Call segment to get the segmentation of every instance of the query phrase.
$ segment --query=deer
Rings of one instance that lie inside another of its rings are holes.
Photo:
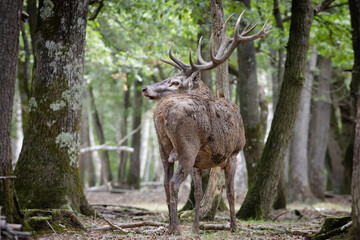
[[[178,56],[174,56],[172,52],[173,42],[170,46],[168,53],[171,60],[161,58],[161,61],[171,65],[180,71],[173,76],[157,83],[142,88],[142,95],[148,99],[158,101],[153,117],[154,123],[159,144],[160,155],[165,174],[164,185],[169,215],[169,235],[180,235],[177,213],[178,193],[181,184],[192,170],[194,180],[195,212],[193,227],[194,232],[199,232],[199,212],[202,193],[201,171],[208,168],[221,167],[225,172],[226,191],[230,210],[230,231],[237,231],[237,226],[235,214],[234,176],[236,171],[236,156],[243,148],[246,142],[243,122],[237,105],[224,97],[215,97],[213,93],[201,80],[201,72],[215,68],[227,60],[240,43],[251,41],[263,37],[269,33],[271,25],[267,21],[257,34],[249,35],[257,25],[248,24],[239,35],[239,27],[242,16],[246,11],[242,11],[236,23],[234,37],[230,38],[226,36],[226,26],[233,14],[229,16],[222,26],[220,47],[215,55],[213,51],[213,33],[210,39],[210,62],[205,61],[201,55],[201,37],[199,40],[197,52],[199,64],[193,62],[190,48],[189,55],[189,64],[184,63]],[[178,166],[174,174],[174,165],[176,161]]]

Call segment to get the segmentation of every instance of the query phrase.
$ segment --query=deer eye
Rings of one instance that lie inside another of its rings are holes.
[[[176,81],[175,81],[171,83],[170,86],[170,87],[173,86],[179,86],[180,83]]]

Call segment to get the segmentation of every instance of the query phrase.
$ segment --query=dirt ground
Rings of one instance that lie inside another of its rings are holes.
[[[96,213],[93,217],[78,216],[87,230],[79,232],[72,229],[67,229],[67,233],[59,234],[51,234],[40,236],[39,239],[159,239],[303,239],[307,236],[318,231],[321,227],[326,217],[331,216],[349,216],[351,208],[350,196],[336,195],[332,195],[323,202],[315,202],[304,204],[292,204],[288,205],[287,209],[279,210],[273,212],[271,221],[238,221],[239,230],[233,234],[227,229],[229,226],[229,216],[228,212],[218,213],[214,221],[210,222],[201,222],[201,225],[210,226],[209,224],[216,224],[216,226],[225,228],[224,230],[201,230],[201,234],[196,234],[192,233],[191,229],[193,218],[187,211],[180,216],[180,224],[181,236],[168,236],[166,225],[168,221],[167,208],[165,201],[165,194],[162,187],[160,187],[138,191],[130,191],[122,193],[112,193],[108,191],[85,191],[88,201],[94,208]],[[186,185],[180,189],[179,198],[179,210],[188,198],[189,187]],[[237,201],[237,211],[244,196],[238,196]],[[144,226],[136,226],[128,227],[135,224]]]

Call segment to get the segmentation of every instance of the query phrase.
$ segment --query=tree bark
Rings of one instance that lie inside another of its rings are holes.
[[[341,134],[338,125],[335,112],[335,107],[337,106],[332,106],[330,119],[330,123],[329,136],[327,148],[329,161],[328,174],[331,184],[333,192],[337,194],[342,194],[344,186],[345,180],[345,174],[344,176],[345,170],[342,164],[342,157],[343,153],[342,149],[340,145]]]
[[[214,218],[220,202],[222,193],[225,183],[225,176],[224,172],[219,168],[213,168],[208,183],[207,187],[200,204],[200,215],[203,216],[210,220]],[[220,0],[210,0],[210,5],[212,21],[212,30],[214,38],[214,48],[216,53],[220,45],[221,41],[221,32],[224,21],[224,15],[222,1]],[[216,68],[216,87],[217,97],[224,97],[230,99],[229,85],[228,76],[228,61],[226,61]]]
[[[121,123],[121,138],[124,138],[127,134],[127,121],[128,113],[130,105],[130,91],[131,85],[128,85],[128,87],[127,91],[124,91],[123,96],[123,111]],[[119,164],[118,169],[118,183],[121,184],[125,182],[126,180],[126,165],[128,157],[128,155],[126,152],[122,151],[120,154]],[[122,144],[126,146],[128,142],[126,139]]]
[[[244,42],[237,47],[238,64],[239,72],[239,78],[237,82],[237,87],[240,103],[240,112],[243,119],[247,142],[243,150],[245,157],[248,175],[248,186],[252,184],[255,171],[256,165],[261,156],[264,145],[264,141],[262,131],[263,130],[260,119],[259,102],[259,88],[257,80],[256,51],[253,40],[250,42]],[[248,10],[251,6],[251,0],[241,0],[245,5]],[[243,28],[247,25],[241,24]]]
[[[355,0],[349,0],[349,5],[351,17],[352,33],[354,56],[354,64],[352,72],[351,93],[352,102],[353,104],[357,103],[357,110],[356,125],[354,147],[353,169],[352,178],[352,218],[353,222],[351,234],[352,234],[352,239],[360,239],[360,102],[359,98],[360,92],[360,2]]]
[[[92,87],[90,85],[89,89],[89,93],[91,109],[93,120],[94,127],[97,138],[100,145],[102,145],[106,143],[103,129],[99,114],[95,103],[95,99],[93,93]],[[107,184],[108,182],[112,182],[112,177],[110,167],[110,161],[109,156],[107,151],[102,151],[101,154],[101,174],[99,182],[100,182],[100,185]]]
[[[32,96],[29,101],[29,121],[25,133],[23,147],[15,172],[17,177],[15,184],[21,206],[25,208],[62,208],[66,206],[82,213],[89,213],[89,207],[82,189],[79,170],[80,121],[81,117],[82,99],[83,72],[85,48],[86,20],[88,4],[87,0],[79,1],[73,1],[67,0],[50,2],[45,0],[41,0],[38,6],[37,23],[35,31],[36,39],[35,60],[34,77],[32,87]]]
[[[280,89],[283,81],[284,69],[285,57],[285,53],[283,45],[284,45],[283,38],[284,40],[284,30],[282,18],[279,6],[279,0],[274,0],[273,5],[273,14],[275,18],[276,25],[280,30],[281,38],[280,36],[279,43],[280,47],[277,51],[274,49],[270,49],[271,59],[271,64],[273,68],[277,70],[272,75],[273,107],[273,111],[275,111],[278,101]],[[288,172],[284,169],[281,174],[277,188],[277,195],[273,204],[274,209],[279,209],[286,208],[286,181]],[[288,165],[289,158],[285,156],[285,163]],[[276,60],[276,52],[278,56]],[[289,156],[289,154],[286,155]]]
[[[288,52],[285,67],[284,80],[281,88],[278,105],[275,111],[270,132],[262,155],[256,170],[256,176],[254,182],[250,187],[244,202],[236,216],[241,219],[250,219],[248,218],[258,219],[267,218],[271,210],[276,191],[276,189],[280,175],[283,169],[285,153],[289,145],[290,139],[293,131],[302,89],[305,80],[304,76],[306,63],[306,56],[309,44],[309,35],[313,13],[312,4],[311,0],[302,1],[292,0],[292,10],[290,31],[290,35],[288,45]]]
[[[310,117],[310,110],[312,93],[311,94],[317,59],[317,53],[314,46],[308,62],[308,67],[306,71],[304,88],[302,90],[299,107],[295,123],[295,127],[290,148],[289,184],[287,192],[289,201],[298,201],[303,202],[314,197],[311,191],[308,178],[308,172],[305,170],[308,169],[308,137]]]
[[[84,187],[86,186],[90,187],[95,186],[96,182],[96,178],[95,173],[93,161],[91,152],[87,152],[80,155],[80,170],[82,183]],[[86,92],[84,92],[84,98],[82,110],[81,129],[80,133],[81,143],[81,148],[90,147],[89,120],[88,122],[89,115],[88,108],[89,110],[88,102],[88,98]],[[85,180],[85,173],[87,173],[87,183]]]
[[[13,176],[11,156],[11,126],[13,102],[14,97],[16,73],[16,69],[18,54],[20,26],[21,22],[22,1],[6,0],[0,2],[0,70],[0,86],[1,84],[0,93],[0,176],[6,177]],[[7,178],[3,179],[0,179],[0,206],[3,206],[3,210],[2,214],[6,216],[9,222],[14,223],[22,223],[22,217],[16,198],[14,186],[11,178]]]
[[[325,160],[328,140],[328,136],[330,125],[330,116],[331,112],[330,95],[331,66],[331,59],[319,56],[318,61],[319,76],[317,77],[316,96],[318,100],[314,102],[312,112],[312,117],[310,125],[309,156],[309,165],[308,170],[310,187],[316,198],[324,199],[325,189],[325,178],[324,174],[325,166]]]
[[[132,137],[131,145],[134,148],[134,152],[131,156],[131,160],[130,167],[127,180],[129,187],[136,189],[140,189],[140,159],[141,137],[141,131],[137,131]],[[132,128],[135,129],[141,124],[142,104],[142,96],[140,92],[141,90],[142,82],[135,80],[134,87],[133,103],[132,105],[133,111]]]

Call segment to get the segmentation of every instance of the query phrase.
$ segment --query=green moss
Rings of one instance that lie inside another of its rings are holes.
[[[25,219],[32,232],[36,235],[51,233],[53,233],[53,228],[57,234],[62,233],[67,229],[75,229],[80,231],[85,229],[81,223],[71,211],[57,209],[55,210],[48,210],[30,209],[25,211]]]
[[[351,221],[351,217],[327,217],[320,231],[312,236],[312,239],[317,240],[323,240],[331,238],[336,236],[338,240],[339,239],[339,237],[347,233],[349,229],[342,231],[341,228],[343,226],[349,222]],[[340,238],[340,239],[344,239],[342,238]]]
[[[195,210],[193,209],[194,210],[181,211],[178,213],[178,217],[179,217],[181,223],[192,223],[194,220],[195,214]]]

